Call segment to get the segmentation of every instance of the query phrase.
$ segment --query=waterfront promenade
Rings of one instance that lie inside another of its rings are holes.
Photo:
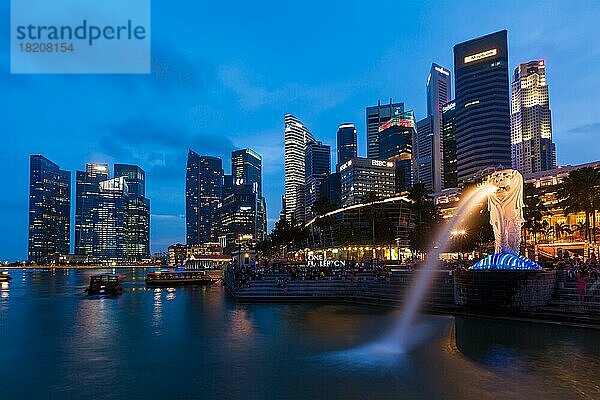
[[[236,301],[242,303],[295,303],[304,302],[327,303],[350,303],[396,307],[401,306],[408,292],[415,272],[407,270],[393,270],[385,276],[378,276],[371,271],[356,273],[351,277],[327,276],[317,279],[291,279],[290,274],[284,273],[268,273],[257,279],[250,277],[240,278],[240,274],[230,270],[225,272],[224,283],[227,290]],[[425,299],[423,307],[428,312],[458,315],[479,315],[490,317],[520,319],[591,326],[600,328],[600,281],[588,281],[584,295],[577,286],[577,281],[568,277],[564,271],[557,271],[557,283],[552,297],[547,305],[524,311],[517,311],[513,309],[501,310],[468,309],[457,305],[455,297],[455,275],[452,270],[439,270],[435,272],[429,293]]]

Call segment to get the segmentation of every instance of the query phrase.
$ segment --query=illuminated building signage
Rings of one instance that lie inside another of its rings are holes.
[[[447,111],[455,109],[456,102],[452,102],[447,104],[442,108],[443,113],[444,112],[448,112]]]
[[[497,49],[492,49],[468,56],[464,58],[464,64],[465,64],[483,59],[497,55]]]
[[[479,100],[475,100],[470,102],[469,102],[464,105],[464,108],[466,108],[473,105],[479,104],[480,102]]]
[[[393,163],[382,160],[371,160],[371,164],[372,166],[385,167],[393,167]]]
[[[327,259],[321,254],[309,254],[307,258],[307,267],[346,267],[346,261],[344,260]]]
[[[449,76],[449,71],[446,70],[440,67],[436,66],[435,65],[435,70],[447,76]]]
[[[406,127],[410,128],[414,128],[414,120],[403,118],[395,117],[391,119],[391,120],[384,123],[379,127],[378,131],[381,132],[386,129],[390,128],[392,126]]]
[[[350,160],[340,166],[340,171],[343,171],[344,170],[351,165],[352,165],[352,160]]]

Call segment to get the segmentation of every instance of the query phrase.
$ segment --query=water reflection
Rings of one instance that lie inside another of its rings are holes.
[[[0,398],[79,398],[91,388],[119,388],[110,395],[105,391],[95,392],[95,398],[309,398],[313,399],[456,398],[471,400],[506,398],[598,398],[600,335],[597,331],[501,321],[426,316],[414,326],[405,343],[413,343],[403,352],[387,352],[365,346],[378,340],[397,321],[398,315],[389,309],[342,305],[303,305],[235,304],[225,294],[222,286],[146,289],[143,270],[116,270],[126,274],[124,294],[113,298],[88,298],[82,292],[94,270],[23,271],[21,280],[16,273],[9,285],[0,286]]]

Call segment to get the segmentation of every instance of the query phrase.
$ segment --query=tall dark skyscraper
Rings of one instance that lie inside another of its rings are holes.
[[[337,133],[337,169],[340,165],[353,158],[357,157],[357,133],[354,123],[347,123],[339,125]]]
[[[305,152],[305,164],[306,184],[304,192],[305,218],[309,219],[314,216],[313,207],[320,195],[320,188],[330,172],[331,166],[331,149],[329,145],[325,145],[320,142],[313,141],[307,144]]]
[[[456,140],[455,117],[456,105],[455,101],[452,101],[444,105],[442,115],[442,136],[444,153],[443,154],[443,189],[458,187],[457,178]]]
[[[49,262],[52,257],[69,253],[70,245],[70,215],[71,173],[60,169],[58,165],[40,155],[30,155],[30,184],[29,207],[28,252],[28,259],[33,262],[42,263]]]
[[[380,100],[376,106],[370,106],[366,108],[367,143],[367,158],[376,159],[380,158],[379,155],[379,127],[384,123],[390,120],[394,115],[398,115],[404,111],[404,103],[392,103],[391,97],[389,104],[381,104]]]
[[[109,169],[107,164],[86,164],[86,171],[76,171],[76,206],[75,215],[76,219],[75,224],[75,254],[91,256],[94,252],[95,240],[95,227],[94,222],[91,217],[91,210],[97,207],[97,198],[100,193],[100,182],[104,181],[109,179]]]
[[[114,177],[124,177],[128,187],[128,192],[130,195],[145,197],[145,171],[138,166],[126,164],[114,164]]]
[[[427,114],[430,118],[431,136],[431,151],[429,155],[431,156],[431,163],[429,167],[431,170],[431,190],[437,192],[442,189],[443,171],[443,152],[442,129],[442,106],[451,100],[451,86],[450,71],[434,63],[431,67],[427,82]]]
[[[434,134],[433,129],[434,121],[434,116],[430,115],[421,120],[416,123],[417,136],[415,152],[417,164],[417,180],[425,185],[428,190],[434,191],[434,147]]]
[[[216,157],[202,156],[189,149],[187,162],[186,181],[186,244],[196,244],[218,241],[219,207],[221,203],[223,183],[223,175],[222,160]]]
[[[232,152],[232,178],[233,186],[232,190],[233,198],[223,195],[223,212],[227,211],[228,215],[223,222],[223,226],[231,224],[231,229],[226,229],[229,233],[229,241],[233,232],[237,232],[237,234],[251,234],[255,240],[263,240],[266,234],[266,202],[262,194],[262,156],[252,150],[248,149],[237,150]],[[240,220],[236,222],[236,216],[230,212],[236,207],[236,203],[240,207],[246,207],[251,198],[255,199],[256,203],[252,206],[251,210],[246,210],[246,212],[239,214]],[[252,211],[252,217],[254,222],[250,225],[246,221],[249,217],[249,211]],[[254,193],[254,197],[251,197],[250,192]]]
[[[259,196],[262,196],[262,157],[252,150],[247,148],[248,149],[236,150],[232,152],[232,172],[234,184],[239,185],[244,184],[256,184],[256,190]]]
[[[145,197],[145,171],[138,166],[125,164],[114,164],[114,174],[115,178],[123,177],[127,186],[127,196],[125,220],[125,258],[132,259],[143,257],[150,254],[149,242],[150,222],[150,200]]]
[[[457,178],[459,183],[466,181],[479,171],[489,167],[496,167],[500,165],[508,168],[511,164],[511,147],[509,93],[508,62],[507,31],[504,30],[455,45],[454,50],[455,81],[456,87],[456,133],[457,155]]]
[[[150,254],[149,234],[150,226],[150,200],[145,197],[145,173],[139,166],[123,164],[115,164],[114,169],[115,176],[111,179],[107,164],[88,164],[85,171],[77,171],[76,188],[76,205],[75,254],[87,256],[89,261],[102,262],[119,262],[136,261]]]
[[[395,170],[395,178],[396,180],[395,191],[398,192],[409,190],[415,182],[416,168],[416,161],[414,153],[414,144],[416,141],[416,126],[413,111],[407,111],[398,114],[379,127],[379,159],[392,162]]]

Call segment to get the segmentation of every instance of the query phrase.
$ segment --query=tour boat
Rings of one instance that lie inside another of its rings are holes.
[[[212,284],[218,280],[204,270],[170,270],[168,271],[159,271],[149,272],[146,277],[145,280],[147,286],[158,287],[165,287],[187,285],[201,285]]]
[[[11,280],[13,278],[9,276],[8,270],[3,270],[1,271],[0,272],[0,282],[7,282]]]
[[[90,282],[89,286],[86,290],[88,295],[117,295],[122,293],[122,286],[119,280],[125,277],[124,275],[110,274],[98,274],[90,277]]]

